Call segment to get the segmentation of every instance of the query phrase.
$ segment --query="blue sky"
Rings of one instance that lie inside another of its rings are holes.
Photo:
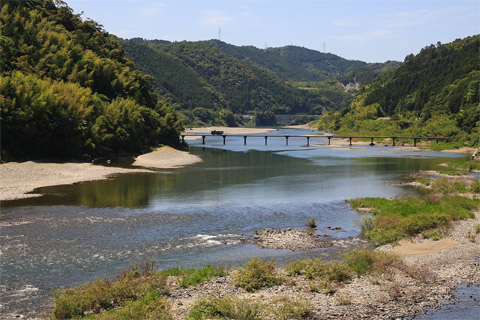
[[[480,0],[426,0],[408,1],[386,0],[380,1],[326,0],[202,0],[66,0],[67,4],[77,13],[84,12],[81,18],[91,18],[102,24],[108,32],[124,38],[140,37],[148,39],[161,39],[173,41],[193,41],[217,38],[221,26],[221,40],[236,45],[253,45],[260,48],[295,45],[323,51],[324,42],[326,51],[350,59],[355,59],[370,62],[383,62],[387,60],[403,60],[406,55],[419,52],[422,47],[439,41],[445,44],[456,39],[480,33]]]

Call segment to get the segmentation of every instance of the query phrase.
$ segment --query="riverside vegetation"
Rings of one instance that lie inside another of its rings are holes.
[[[207,266],[202,269],[170,269],[156,272],[152,261],[140,267],[134,266],[129,270],[111,279],[98,279],[91,283],[68,289],[55,290],[55,303],[52,317],[57,319],[81,317],[88,319],[179,319],[177,305],[183,305],[180,294],[174,293],[195,286],[194,292],[201,292],[206,285],[217,290],[215,295],[210,294],[189,302],[185,317],[192,319],[294,319],[315,318],[319,311],[316,305],[318,297],[333,298],[332,303],[340,308],[348,308],[353,302],[351,295],[346,295],[345,288],[359,281],[368,281],[374,285],[384,284],[389,297],[396,303],[400,302],[405,283],[412,287],[412,281],[419,284],[435,285],[435,278],[430,271],[407,264],[394,253],[368,249],[354,249],[344,253],[341,259],[325,262],[318,258],[288,262],[283,269],[277,268],[274,260],[266,261],[254,257],[241,268],[228,270]],[[355,199],[350,202],[354,208],[368,208],[372,217],[364,219],[362,234],[377,245],[394,243],[403,238],[421,237],[435,240],[447,233],[454,220],[474,218],[473,211],[480,210],[480,183],[478,179],[462,179],[457,176],[434,178],[427,176],[415,176],[411,178],[426,192],[423,196],[411,196],[390,200],[378,198]],[[469,237],[475,242],[475,235],[480,233],[480,224],[476,223],[469,232]],[[410,315],[411,302],[405,302],[408,307],[403,315]],[[256,292],[261,292],[263,302],[258,301]],[[278,293],[292,290],[292,294],[282,295]],[[462,161],[454,160],[457,167]],[[405,279],[398,283],[397,277]]]
[[[343,134],[399,136],[440,136],[449,138],[446,144],[431,144],[435,149],[459,148],[465,145],[477,147],[480,143],[480,90],[478,50],[480,34],[446,44],[439,43],[425,47],[416,55],[411,54],[405,58],[404,63],[396,69],[385,72],[363,88],[357,93],[353,102],[339,112],[329,112],[324,114],[317,124],[320,129]]]
[[[83,155],[97,156],[109,154],[146,152],[161,144],[180,147],[179,134],[182,127],[176,114],[170,105],[153,91],[150,77],[134,69],[133,63],[125,57],[122,46],[104,30],[101,25],[89,19],[83,20],[62,1],[42,1],[0,0],[1,57],[0,66],[2,72],[0,79],[0,111],[2,149],[1,158],[5,160],[45,158],[77,158]]]

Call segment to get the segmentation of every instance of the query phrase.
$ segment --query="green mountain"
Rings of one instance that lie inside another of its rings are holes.
[[[236,46],[217,40],[212,40],[204,42],[208,45],[233,56],[243,61],[257,65],[271,71],[282,79],[286,80],[306,82],[316,82],[345,75],[356,68],[367,65],[365,62],[345,59],[333,54],[321,52],[297,46],[288,46],[276,48],[259,49],[253,46]]]
[[[400,132],[418,135],[434,135],[466,140],[478,144],[480,133],[480,61],[479,56],[480,34],[462,39],[458,39],[448,44],[431,45],[424,48],[416,55],[412,54],[406,57],[404,62],[400,67],[382,74],[359,92],[350,107],[340,113],[324,115],[319,124],[323,129],[334,130],[342,132]],[[390,121],[378,121],[377,117],[391,117]]]
[[[169,97],[183,113],[188,124],[200,125],[209,124],[220,124],[235,125],[241,122],[240,114],[258,112],[258,119],[263,118],[273,119],[270,113],[279,114],[294,114],[299,113],[320,114],[324,108],[333,109],[340,109],[342,105],[336,105],[327,98],[316,93],[296,88],[269,71],[254,64],[246,62],[212,47],[204,42],[182,42],[170,43],[162,41],[148,41],[136,38],[122,43],[126,53],[133,60],[139,69],[153,76],[157,92]],[[274,124],[274,122],[261,122],[262,125]],[[269,113],[267,117],[259,113]]]
[[[86,154],[93,156],[103,154],[145,151],[159,144],[179,145],[178,135],[181,126],[172,109],[156,95],[151,86],[152,78],[134,69],[132,62],[126,58],[120,44],[102,29],[102,25],[90,20],[83,20],[61,1],[42,0],[1,0],[0,29],[1,58],[0,63],[1,135],[2,159],[36,158],[43,157],[76,157]]]

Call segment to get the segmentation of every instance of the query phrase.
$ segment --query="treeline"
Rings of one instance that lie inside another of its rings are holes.
[[[443,136],[466,141],[477,146],[480,141],[480,63],[477,50],[480,46],[480,34],[446,44],[430,45],[421,50],[419,54],[407,56],[403,64],[396,69],[384,73],[359,92],[350,106],[337,113],[330,113],[323,116],[319,122],[320,128],[324,130],[343,132],[383,133],[382,132],[416,135]],[[377,120],[384,117],[388,120]]]
[[[173,109],[155,93],[151,86],[152,78],[134,69],[132,62],[126,58],[120,44],[102,29],[101,25],[91,20],[84,20],[63,2],[43,1],[1,0],[0,28],[1,66],[2,73],[0,79],[2,160],[48,157],[77,157],[83,155],[97,156],[102,154],[146,151],[159,144],[180,146],[178,135],[182,127]]]

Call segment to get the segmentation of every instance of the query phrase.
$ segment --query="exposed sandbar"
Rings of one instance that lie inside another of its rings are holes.
[[[27,162],[11,162],[0,165],[0,201],[36,197],[42,195],[37,193],[29,193],[38,188],[57,185],[66,185],[84,181],[108,179],[112,174],[139,172],[149,172],[149,170],[143,169],[129,169],[96,165],[89,163],[59,163],[37,162],[29,161]]]
[[[132,166],[138,166],[151,168],[164,169],[168,169],[177,168],[185,166],[194,164],[203,161],[199,156],[190,154],[190,153],[184,151],[180,151],[167,146],[166,146],[149,153],[138,156]]]

